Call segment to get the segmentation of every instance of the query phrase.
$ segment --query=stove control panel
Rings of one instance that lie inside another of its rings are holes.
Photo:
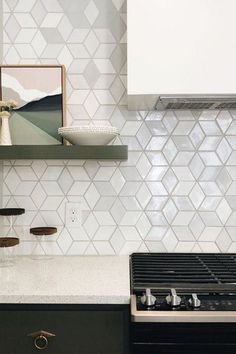
[[[217,295],[213,294],[207,295],[195,294],[197,293],[189,294],[182,294],[178,295],[174,289],[171,289],[170,294],[166,296],[157,294],[151,295],[155,298],[155,302],[151,306],[147,306],[147,303],[143,303],[141,300],[142,296],[137,296],[137,310],[143,311],[147,310],[148,311],[186,311],[236,311],[236,295]]]

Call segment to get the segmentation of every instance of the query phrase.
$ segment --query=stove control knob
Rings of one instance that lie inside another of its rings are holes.
[[[201,306],[201,302],[198,297],[197,294],[193,293],[195,294],[192,294],[191,298],[189,299],[189,303],[191,307],[196,308],[200,307]]]
[[[171,290],[170,294],[166,297],[166,300],[167,304],[171,306],[172,307],[176,307],[180,305],[181,301],[181,299],[177,294],[175,289],[171,289]]]
[[[147,288],[146,291],[146,292],[141,298],[141,303],[146,306],[149,307],[154,306],[156,302],[156,297],[151,294],[151,289]]]

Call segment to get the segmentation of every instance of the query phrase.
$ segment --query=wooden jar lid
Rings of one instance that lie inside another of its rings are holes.
[[[0,237],[0,248],[11,247],[15,246],[19,244],[19,238],[13,237]]]
[[[1,208],[0,211],[0,215],[5,216],[21,215],[25,213],[25,209],[23,208]]]
[[[30,233],[35,235],[37,236],[52,235],[56,233],[57,232],[57,228],[55,227],[33,227],[35,228],[30,228]]]

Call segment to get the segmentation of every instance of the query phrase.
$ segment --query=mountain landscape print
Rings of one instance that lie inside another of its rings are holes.
[[[18,101],[18,107],[11,113],[11,117],[9,121],[12,141],[13,145],[62,145],[62,139],[58,133],[58,128],[63,126],[64,110],[63,102],[64,86],[64,67],[58,66],[0,66],[1,92],[1,100],[7,100],[12,99]]]

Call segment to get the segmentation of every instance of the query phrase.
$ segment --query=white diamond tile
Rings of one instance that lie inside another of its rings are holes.
[[[138,192],[137,191],[136,197],[143,209],[144,208],[145,208],[150,200],[152,195],[151,194],[148,188],[144,182],[141,187]]]
[[[62,232],[60,234],[57,240],[58,245],[61,249],[64,255],[65,254],[66,254],[71,245],[73,241],[67,229],[65,227]]]
[[[121,232],[117,229],[112,236],[110,240],[110,244],[111,244],[117,255],[118,254],[119,254],[122,248],[125,244],[125,240]]]
[[[203,221],[206,226],[220,226],[222,225],[221,221],[215,212],[211,211],[200,211],[199,214]]]
[[[68,190],[68,195],[82,196],[87,190],[90,184],[90,182],[86,182],[83,181],[79,182],[74,182],[69,191]]]
[[[141,212],[139,211],[127,211],[122,218],[119,224],[122,226],[136,225],[141,215]]]
[[[14,195],[21,195],[30,196],[37,182],[26,181],[18,183],[16,189],[14,191]]]
[[[96,234],[93,239],[93,240],[100,241],[108,241],[111,237],[115,230],[116,229],[115,226],[101,226],[96,233]]]
[[[146,210],[151,211],[158,211],[162,210],[167,201],[168,197],[164,197],[160,196],[157,197],[153,196],[152,198],[150,194],[151,199],[146,207]],[[142,203],[141,205],[143,206]]]
[[[202,143],[199,148],[199,151],[212,151],[216,150],[217,147],[221,139],[221,137],[217,136],[207,136],[209,137],[205,137]]]
[[[184,253],[192,252],[193,248],[195,245],[195,243],[193,242],[178,242],[178,243],[175,249],[175,252]]]
[[[218,175],[216,179],[216,182],[218,186],[222,192],[223,193],[225,193],[228,189],[232,181],[231,177],[227,170],[226,169],[222,169]]]
[[[44,6],[48,12],[63,12],[63,10],[58,1],[59,0],[49,0],[51,1],[45,0],[41,0]]]
[[[173,132],[173,135],[185,135],[189,134],[193,127],[195,123],[196,122],[190,121],[180,121],[176,127]]]
[[[152,137],[146,148],[148,150],[161,150],[164,146],[167,141],[168,138],[166,137]]]
[[[137,230],[134,226],[119,226],[119,230],[120,230],[123,236],[126,241],[139,241],[141,239],[140,236],[140,235]]]
[[[97,172],[95,176],[94,175],[94,180],[97,181],[109,181],[110,179],[114,173],[116,168],[114,167],[100,167]]]
[[[205,197],[205,196],[202,190],[198,184],[195,184],[195,185],[192,190],[189,196],[192,202],[196,209],[199,208],[200,205]]]
[[[171,229],[169,229],[165,235],[162,241],[164,246],[168,252],[173,252],[178,243],[178,241],[175,235]]]
[[[204,165],[199,155],[197,154],[196,154],[191,161],[191,164],[190,162],[189,166],[191,170],[192,175],[193,174],[195,178],[199,178],[199,177],[201,173],[204,168]]]
[[[159,252],[159,253],[163,252],[167,252],[167,251],[162,242],[151,242],[147,241],[146,244],[147,247],[150,252]]]
[[[151,228],[151,224],[149,220],[145,214],[144,212],[139,219],[136,225],[136,227],[138,231],[142,238],[144,240],[148,233]]]
[[[31,195],[31,197],[33,201],[37,208],[40,208],[47,195],[46,194],[44,190],[41,186],[39,182],[35,187]]]
[[[217,166],[211,167],[207,166],[203,171],[199,179],[199,181],[215,181],[221,170],[221,166]]]
[[[48,196],[43,203],[40,208],[41,210],[45,210],[49,211],[50,210],[54,210],[58,208],[63,200],[63,197],[52,195],[54,196]]]
[[[132,242],[127,241],[123,246],[120,251],[120,254],[123,255],[128,255],[134,252],[137,252],[139,248],[141,245],[141,241],[130,241]]]
[[[167,111],[164,116],[163,119],[163,123],[170,134],[173,131],[178,122],[176,117],[172,111]]]
[[[174,195],[173,200],[179,210],[185,211],[194,210],[193,204],[191,202],[188,197],[184,196],[175,196]]]
[[[195,215],[191,221],[191,224],[190,222],[189,227],[192,233],[197,240],[203,231],[205,227],[205,225],[202,220],[199,216],[200,215],[196,214]]]
[[[168,167],[164,166],[160,166],[162,167],[152,167],[146,178],[147,180],[154,181],[161,181],[165,174],[168,169]]]
[[[194,182],[192,181],[180,181],[176,186],[173,192],[173,195],[176,196],[185,196],[189,194],[192,189],[194,185]]]
[[[90,32],[86,38],[84,42],[84,44],[86,48],[90,54],[92,56],[95,52],[99,45],[99,42],[96,36],[93,31],[90,31]]]
[[[92,213],[90,213],[90,214],[83,225],[86,231],[90,238],[93,238],[95,234],[99,227],[99,225],[96,219]]]
[[[100,197],[100,195],[97,190],[95,186],[93,185],[95,184],[91,184],[89,188],[88,189],[85,194],[85,198],[89,205],[91,209],[95,206]]]
[[[165,227],[161,226],[155,226],[151,228],[145,240],[150,241],[158,241],[162,240],[168,229],[168,228],[166,225]]]
[[[199,124],[196,124],[189,135],[189,136],[192,141],[193,144],[197,149],[203,140],[205,135],[204,134]]]
[[[41,184],[43,188],[47,194],[47,195],[52,196],[59,196],[63,195],[62,189],[61,189],[59,184],[57,182],[53,181],[42,181]]]
[[[163,210],[164,215],[168,222],[171,223],[174,219],[178,211],[175,204],[174,203],[171,199],[170,199],[165,206]]]
[[[32,29],[24,28],[26,29],[21,29],[18,33],[15,39],[15,43],[24,43],[31,42],[31,41],[35,35],[37,31],[36,29]]]
[[[162,182],[168,192],[171,193],[175,187],[178,181],[174,173],[170,168],[165,175],[162,180]]]
[[[194,150],[194,147],[189,137],[187,136],[180,136],[176,135],[178,136],[173,136],[173,138],[172,139],[178,150],[185,151]]]
[[[14,15],[17,21],[22,28],[36,28],[37,26],[37,25],[34,20],[30,13],[15,13]]]
[[[191,221],[194,215],[194,212],[190,211],[179,211],[174,219],[172,224],[176,226],[188,226]]]
[[[106,211],[94,211],[93,213],[99,224],[99,225],[106,226],[114,226],[115,224],[115,222],[110,213]]]
[[[58,13],[52,12],[50,13],[49,11],[45,17],[41,25],[41,27],[53,28],[57,27],[57,26],[62,18],[63,17],[63,13]]]
[[[110,58],[113,52],[116,47],[115,44],[111,43],[102,43],[104,44],[99,44],[99,46],[94,55],[94,58],[102,59],[107,58],[105,59]]]
[[[175,145],[172,140],[173,139],[169,139],[164,148],[163,151],[164,156],[165,156],[169,163],[171,163],[173,159],[174,159],[177,154],[178,151]]]
[[[73,242],[71,246],[68,250],[67,254],[70,255],[84,255],[85,252],[88,247],[89,243],[90,242]]]
[[[161,196],[169,194],[167,192],[167,191],[164,186],[161,182],[147,182],[147,185],[152,194],[153,195],[157,195]]]
[[[94,210],[99,211],[110,211],[111,207],[112,207],[116,199],[113,195],[113,197],[109,196],[102,196],[97,203],[94,209]]]
[[[217,238],[216,241],[217,246],[221,252],[227,252],[229,248],[232,243],[232,241],[229,235],[225,229],[223,229]]]
[[[176,166],[181,165],[185,166],[188,165],[194,155],[194,152],[188,152],[186,151],[182,152],[180,151],[175,158],[173,162],[173,165]]]
[[[219,253],[219,249],[216,244],[217,243],[206,242],[202,242],[200,245],[201,248],[204,253],[208,252],[209,253]]]
[[[215,121],[204,121],[200,122],[200,125],[202,129],[206,135],[221,135],[221,132]]]
[[[149,220],[153,226],[165,226],[167,225],[167,221],[164,216],[162,212],[147,212],[147,217],[148,215]]]
[[[64,169],[61,174],[59,178],[58,179],[58,183],[60,186],[62,191],[66,194],[69,190],[71,187],[73,183],[73,180],[70,174],[67,169]]]
[[[142,178],[145,178],[150,170],[151,169],[151,165],[148,159],[145,154],[142,154],[136,165],[137,169],[139,172]]]
[[[232,150],[226,139],[222,139],[222,140],[217,149],[216,150],[218,155],[223,163],[225,163],[229,157],[232,151]]]
[[[115,252],[110,243],[105,241],[94,241],[93,243],[99,255],[111,255],[115,254]]]
[[[217,117],[217,121],[223,133],[225,133],[228,128],[230,125],[232,121],[232,118],[229,112],[227,111],[222,110],[222,112],[221,110]]]
[[[47,44],[45,40],[40,31],[37,31],[37,32],[32,41],[31,40],[31,44],[33,48],[33,49],[38,56],[40,56],[46,48]]]
[[[86,16],[90,24],[92,25],[95,21],[99,14],[99,11],[97,7],[94,2],[94,1],[91,0],[87,6],[84,12],[84,13]]]
[[[216,210],[218,216],[223,224],[225,224],[227,221],[232,212],[232,211],[229,205],[225,199],[223,199],[220,203]]]
[[[215,211],[215,210],[219,204],[222,198],[221,197],[213,196],[207,196],[202,203],[199,209],[199,210],[206,211]]]
[[[193,181],[194,179],[194,178],[189,167],[174,167],[172,168],[178,180],[185,181]]]
[[[121,195],[120,200],[125,208],[127,209],[125,210],[141,210],[141,207],[139,203],[135,197],[133,196],[124,196],[122,197]]]

